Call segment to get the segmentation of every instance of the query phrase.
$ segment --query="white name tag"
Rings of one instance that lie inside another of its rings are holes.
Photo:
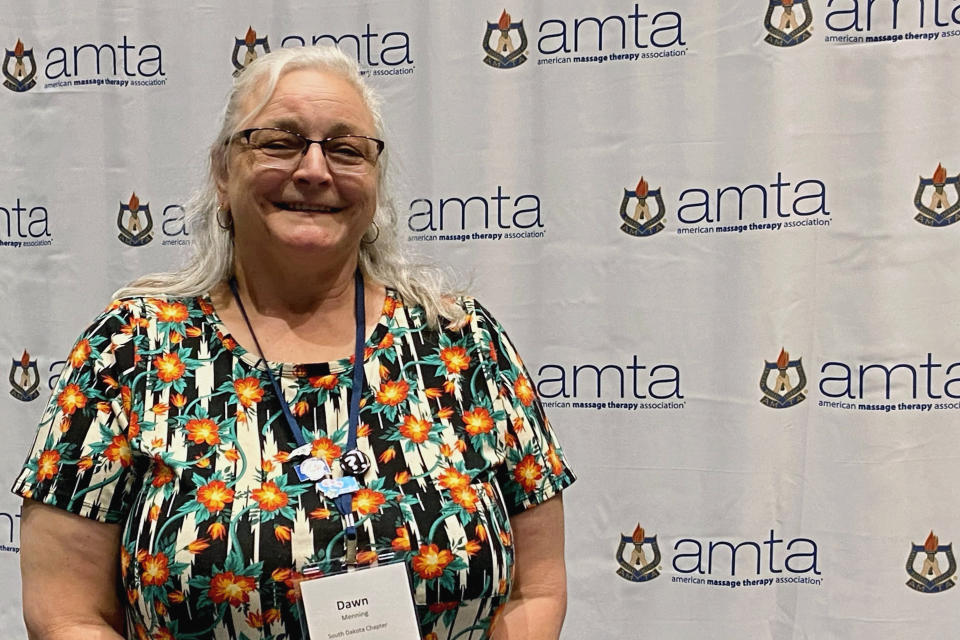
[[[404,562],[394,562],[300,582],[302,611],[311,640],[333,640],[343,638],[359,640],[421,640],[407,568]]]

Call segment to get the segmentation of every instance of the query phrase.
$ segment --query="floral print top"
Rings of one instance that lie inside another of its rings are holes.
[[[75,344],[43,416],[35,444],[12,491],[97,521],[122,524],[121,575],[128,638],[183,638],[280,639],[301,637],[297,582],[307,564],[333,571],[344,554],[344,518],[312,483],[300,481],[288,454],[297,447],[260,359],[237,344],[221,323],[209,298],[127,298],[112,302]],[[461,299],[468,318],[458,329],[429,330],[419,307],[407,307],[395,291],[388,289],[380,320],[366,343],[358,446],[373,462],[351,502],[358,529],[359,563],[373,563],[384,551],[401,555],[411,568],[416,606],[424,639],[487,638],[493,618],[510,594],[514,554],[509,517],[548,499],[574,481],[519,355],[500,325],[472,298]],[[349,360],[299,365],[270,363],[313,456],[323,456],[339,476],[337,460],[346,445],[353,362]]]

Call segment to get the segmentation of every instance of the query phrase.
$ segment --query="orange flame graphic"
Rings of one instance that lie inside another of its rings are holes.
[[[244,41],[247,46],[252,46],[255,44],[257,37],[256,31],[252,29],[252,26],[248,26],[248,30],[246,33]]]
[[[22,57],[24,50],[24,46],[20,39],[18,38],[17,42],[14,49],[14,55],[18,58]]]
[[[30,362],[30,356],[27,350],[25,349],[20,360],[21,367],[25,369],[29,366]]]
[[[946,169],[941,165],[943,164],[938,163],[938,167],[935,171],[933,175],[933,183],[936,185],[941,186],[945,183],[947,175]]]
[[[788,366],[789,362],[789,355],[783,347],[777,359],[777,367],[780,369],[784,369]]]
[[[792,7],[793,3],[794,5],[794,0],[781,0],[782,4],[782,6],[786,8],[788,7]]]
[[[638,524],[632,535],[632,539],[635,544],[640,544],[644,541],[645,537],[645,532],[643,528]]]
[[[510,28],[511,21],[511,17],[509,13],[504,9],[498,21],[498,26],[500,30],[505,31]]]
[[[939,545],[938,537],[933,534],[932,529],[924,544],[924,548],[926,552],[931,553],[936,552]]]
[[[138,211],[140,202],[138,197],[136,195],[134,191],[128,203],[129,208],[132,213],[136,213]]]
[[[648,188],[648,184],[642,176],[637,185],[635,192],[638,198],[645,198],[648,194],[649,190]]]

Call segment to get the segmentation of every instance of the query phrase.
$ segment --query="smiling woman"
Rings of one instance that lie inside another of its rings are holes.
[[[334,48],[282,49],[250,64],[237,80],[211,153],[209,182],[190,204],[197,255],[181,272],[149,275],[126,287],[80,337],[57,384],[14,492],[24,497],[22,562],[25,620],[34,638],[99,637],[298,638],[304,618],[298,585],[305,573],[331,574],[346,565],[367,566],[398,557],[410,568],[410,594],[397,593],[396,606],[414,600],[421,637],[557,638],[566,600],[560,492],[574,480],[514,345],[486,309],[471,297],[452,295],[434,268],[411,265],[400,250],[386,168],[388,149],[375,95],[360,79],[355,64]]]

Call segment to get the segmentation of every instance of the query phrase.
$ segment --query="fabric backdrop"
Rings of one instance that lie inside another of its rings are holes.
[[[0,182],[0,351],[10,375],[0,405],[4,443],[0,477],[9,487],[33,440],[36,421],[75,338],[117,287],[140,273],[175,267],[191,249],[181,205],[198,182],[232,73],[266,49],[332,42],[352,54],[384,97],[403,238],[410,249],[456,268],[518,343],[579,481],[565,496],[570,605],[563,638],[869,638],[952,637],[960,609],[954,541],[960,541],[958,454],[953,448],[960,417],[960,278],[957,274],[960,207],[960,0],[733,0],[715,3],[657,0],[462,2],[375,1],[142,3],[1,2],[3,178]],[[0,495],[0,623],[5,638],[26,637],[20,621],[18,499]]]

